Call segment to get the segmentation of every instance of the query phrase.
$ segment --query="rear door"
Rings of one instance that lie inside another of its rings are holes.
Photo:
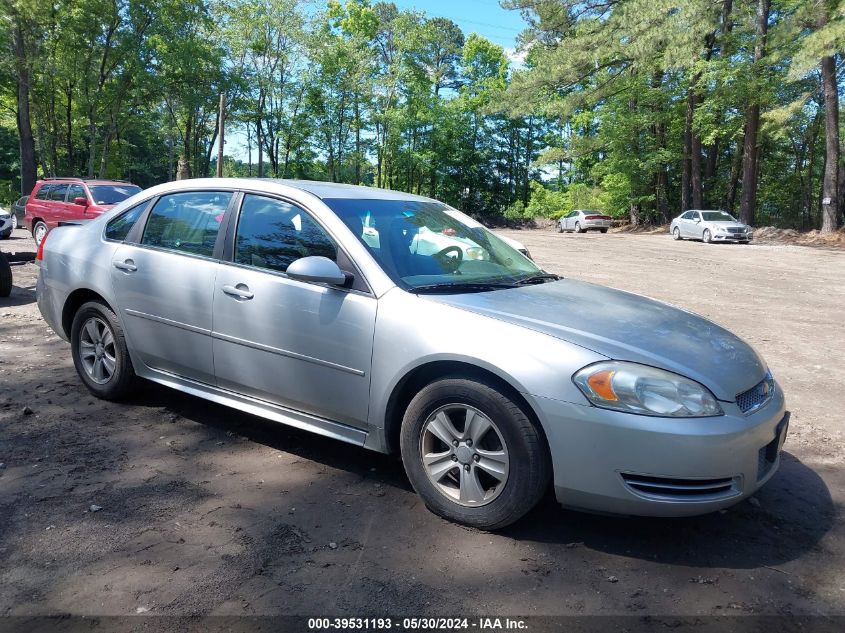
[[[357,275],[362,287],[342,288],[290,279],[285,273],[289,264],[304,256],[324,256],[338,262],[342,269],[349,270],[351,264],[324,228],[305,210],[283,200],[245,193],[231,249],[217,276],[214,295],[214,359],[218,386],[307,413],[361,428],[366,426],[369,395],[370,369],[377,302]]]
[[[145,211],[144,217],[130,232],[125,242],[114,251],[112,273],[113,287],[131,349],[147,367],[211,384],[215,381],[211,338],[214,283],[218,267],[218,253],[222,251],[221,223],[234,196],[233,191],[213,191],[204,190],[167,194],[160,197]]]

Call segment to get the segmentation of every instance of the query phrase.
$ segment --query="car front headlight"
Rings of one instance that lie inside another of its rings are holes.
[[[603,361],[583,368],[573,375],[573,381],[592,404],[598,407],[642,415],[665,417],[705,417],[723,415],[723,411],[715,397],[707,388],[696,382],[675,373],[636,363],[619,361]]]

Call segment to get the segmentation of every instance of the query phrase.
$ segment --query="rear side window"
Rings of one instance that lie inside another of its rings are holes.
[[[110,221],[107,225],[105,232],[105,238],[111,240],[120,241],[124,241],[135,223],[140,217],[147,205],[148,201],[135,206]]]
[[[49,200],[53,201],[57,201],[64,202],[65,198],[68,188],[68,184],[57,184],[52,186],[49,197]]]
[[[318,223],[304,210],[282,201],[254,195],[246,195],[242,205],[237,229],[234,261],[238,263],[276,271],[284,272],[293,261],[306,256],[323,256],[335,261],[337,256],[336,246]]]
[[[149,215],[141,243],[151,246],[208,257],[212,255],[220,225],[233,194],[229,192],[213,192],[206,191],[178,193],[162,196],[156,203]]]
[[[50,191],[53,187],[53,185],[47,184],[43,184],[38,190],[35,195],[35,199],[40,200],[44,200],[48,199]]]

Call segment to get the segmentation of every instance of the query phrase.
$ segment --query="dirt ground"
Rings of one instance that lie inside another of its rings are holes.
[[[411,490],[398,460],[277,425],[148,384],[129,401],[117,405],[89,397],[74,373],[68,346],[46,327],[35,304],[35,265],[15,268],[13,296],[0,300],[0,615],[73,614],[300,614],[315,615],[454,614],[587,615],[845,614],[845,561],[843,439],[845,401],[845,250],[778,245],[713,245],[673,241],[666,235],[615,234],[561,235],[549,230],[502,231],[524,242],[541,265],[557,273],[645,294],[690,309],[732,329],[759,349],[786,392],[793,416],[780,473],[752,500],[711,516],[675,520],[604,517],[563,510],[549,497],[525,519],[501,533],[487,534],[452,525],[430,514]],[[17,231],[1,250],[34,250],[26,233]]]

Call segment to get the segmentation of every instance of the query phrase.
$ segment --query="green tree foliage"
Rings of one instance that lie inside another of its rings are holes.
[[[225,158],[224,175],[323,179],[393,188],[440,198],[477,216],[555,218],[576,208],[595,208],[635,223],[665,222],[686,207],[721,207],[763,223],[831,230],[841,222],[845,184],[838,106],[842,91],[842,53],[845,46],[845,0],[503,0],[502,4],[522,14],[528,26],[518,41],[525,60],[514,66],[503,48],[474,33],[464,33],[448,16],[436,17],[369,0],[0,0],[0,176],[7,198],[30,186],[38,173],[126,178],[146,186],[173,178],[210,175],[215,171],[219,96],[226,96],[227,141],[245,145],[242,160]]]

